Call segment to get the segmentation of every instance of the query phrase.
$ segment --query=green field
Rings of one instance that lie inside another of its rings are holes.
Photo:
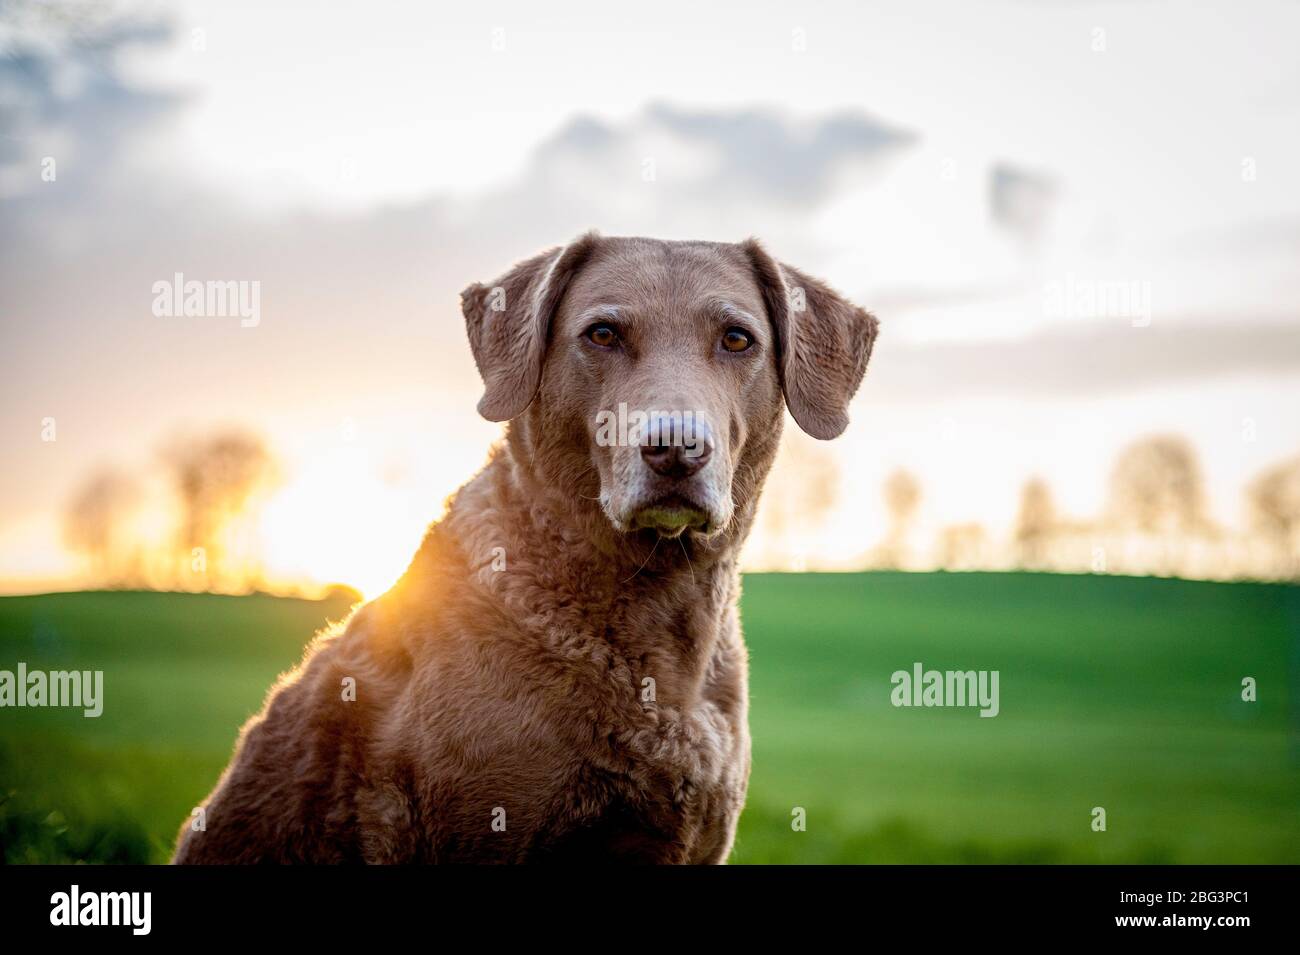
[[[873,574],[749,575],[742,609],[752,661],[753,776],[733,862],[1300,862],[1300,587],[1023,574]],[[176,828],[211,787],[227,759],[238,727],[258,706],[275,675],[295,663],[315,628],[346,613],[346,602],[145,593],[83,593],[0,599],[0,669],[104,669],[106,708],[98,720],[62,709],[0,709],[0,849],[6,862],[158,862],[166,860]],[[894,708],[889,675],[918,661],[928,668],[999,670],[1001,714],[982,720],[973,709]],[[1258,702],[1241,701],[1241,680],[1257,679]],[[1106,809],[1107,831],[1091,831],[1093,806]],[[806,832],[790,827],[795,807],[806,810]]]

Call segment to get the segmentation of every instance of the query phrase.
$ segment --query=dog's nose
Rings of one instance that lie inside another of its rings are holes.
[[[697,418],[689,421],[667,416],[662,416],[648,422],[647,433],[642,443],[641,450],[643,460],[654,472],[662,476],[676,478],[690,477],[697,472],[709,461],[713,448],[712,435],[707,423]]]

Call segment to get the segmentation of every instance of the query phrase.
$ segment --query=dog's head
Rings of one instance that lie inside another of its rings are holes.
[[[671,538],[687,531],[707,536],[726,530],[738,508],[751,509],[779,439],[783,402],[803,430],[820,439],[836,438],[848,425],[847,406],[863,377],[876,333],[877,320],[818,281],[774,260],[754,241],[736,244],[600,237],[592,233],[521,263],[493,283],[472,285],[461,294],[469,341],[487,390],[477,408],[484,417],[525,429],[528,452],[544,478],[578,495],[592,488],[606,517],[617,531],[649,530]]]

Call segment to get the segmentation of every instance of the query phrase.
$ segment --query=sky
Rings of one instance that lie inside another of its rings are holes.
[[[733,241],[757,234],[777,257],[825,279],[879,316],[883,330],[847,435],[824,448],[792,436],[789,455],[830,455],[841,476],[832,516],[787,541],[755,540],[753,565],[814,553],[829,565],[852,565],[886,530],[880,483],[898,466],[914,471],[924,487],[920,532],[971,520],[1005,532],[1026,477],[1045,476],[1067,515],[1096,515],[1116,452],[1142,434],[1177,431],[1198,449],[1216,521],[1242,524],[1241,487],[1263,467],[1300,450],[1300,183],[1300,61],[1293,55],[1300,10],[1294,3],[663,3],[630,11],[608,4],[248,3],[121,4],[105,23],[91,4],[70,4],[63,28],[31,3],[0,3],[0,431],[0,591],[73,583],[81,565],[62,544],[61,511],[93,467],[155,470],[160,445],[180,430],[240,423],[262,432],[284,461],[285,482],[264,515],[267,562],[280,578],[342,579],[372,593],[397,574],[447,495],[474,472],[499,429],[474,416],[479,389],[457,305],[458,290],[584,231]],[[154,315],[152,286],[180,272],[190,279],[259,282],[260,321]],[[42,440],[45,419],[57,421],[57,441]]]

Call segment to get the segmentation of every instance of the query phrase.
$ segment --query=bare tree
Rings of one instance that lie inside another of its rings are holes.
[[[910,472],[900,469],[892,473],[885,482],[884,489],[885,501],[890,514],[892,524],[896,528],[905,528],[911,521],[919,504],[921,496],[920,484]]]
[[[201,548],[205,572],[211,579],[234,583],[240,569],[223,565],[226,547],[223,532],[242,517],[252,498],[272,483],[277,471],[274,459],[259,437],[232,428],[200,436],[187,436],[172,441],[163,451],[163,460],[170,469],[181,507],[181,522],[178,543],[186,558]]]
[[[140,490],[135,481],[112,469],[102,469],[92,474],[70,500],[64,518],[64,540],[70,548],[87,555],[96,581],[99,585],[120,586],[133,582],[136,556],[129,551],[127,526],[140,500]]]
[[[1190,533],[1209,529],[1209,522],[1205,515],[1203,482],[1195,451],[1185,439],[1172,435],[1159,435],[1141,439],[1123,450],[1117,460],[1111,479],[1110,517],[1119,527],[1151,534]]]
[[[822,525],[834,510],[839,499],[840,471],[834,448],[788,428],[783,435],[776,464],[767,480],[767,487],[760,510],[760,520],[770,554],[783,562],[792,559],[797,568],[809,549],[809,530]]]
[[[921,499],[921,485],[911,473],[903,469],[897,469],[886,479],[883,490],[886,507],[889,513],[890,526],[885,539],[877,551],[877,563],[887,567],[902,567],[907,561],[907,538]]]
[[[967,570],[976,569],[984,565],[987,549],[987,535],[982,525],[974,522],[947,526],[942,531],[939,538],[939,564],[947,570]]]
[[[1300,574],[1300,454],[1269,467],[1257,476],[1246,488],[1247,501],[1253,526],[1279,554],[1279,571],[1283,576],[1294,577]]]
[[[1058,528],[1058,518],[1049,485],[1042,478],[1034,477],[1027,481],[1022,488],[1020,504],[1015,526],[1014,537],[1018,566],[1031,569],[1042,569],[1048,566],[1051,540]]]

